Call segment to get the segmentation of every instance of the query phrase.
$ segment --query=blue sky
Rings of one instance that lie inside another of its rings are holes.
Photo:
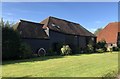
[[[39,22],[43,20],[49,16],[53,16],[59,18],[74,22],[81,24],[84,27],[90,31],[93,32],[98,28],[101,27],[105,27],[108,23],[113,22],[119,21],[118,20],[118,3],[116,2],[3,2],[2,5],[2,16],[5,21],[7,20],[11,22],[16,22],[20,20],[18,19],[22,19],[31,21],[35,22]]]

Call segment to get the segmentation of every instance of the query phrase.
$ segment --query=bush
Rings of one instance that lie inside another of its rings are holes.
[[[102,53],[102,52],[106,52],[107,50],[106,46],[106,42],[107,41],[103,40],[101,41],[100,41],[96,44],[97,52]]]
[[[104,51],[105,50],[101,48],[96,50],[98,53],[103,53]]]
[[[20,51],[20,49],[19,51],[21,41],[20,40],[20,36],[18,32],[13,30],[12,28],[5,26],[7,27],[2,27],[2,59],[4,60],[15,59],[19,59]]]
[[[61,55],[70,55],[71,53],[71,47],[70,49],[69,45],[63,45],[63,47],[61,49]]]
[[[87,52],[89,53],[93,53],[94,51],[94,46],[93,48],[92,44],[88,44],[87,47]]]
[[[70,55],[71,53],[71,49],[68,44],[67,46],[66,44],[66,55]]]
[[[119,51],[119,48],[117,47],[113,47],[112,50],[115,51]]]
[[[33,54],[32,55],[32,51],[30,47],[30,46],[25,43],[21,43],[20,50],[21,53],[20,58],[24,58],[23,59],[27,58],[31,58]]]
[[[97,49],[98,48],[102,48],[106,47],[106,41],[104,40],[100,41],[96,44]]]
[[[54,49],[50,48],[48,51],[47,55],[51,56],[56,55],[56,52],[52,50]]]

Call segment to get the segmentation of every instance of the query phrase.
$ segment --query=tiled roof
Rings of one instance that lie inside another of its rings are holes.
[[[20,22],[16,24],[13,28],[18,30],[21,36],[21,37],[26,38],[47,38],[48,37],[43,28],[42,29],[43,25],[43,24],[31,22],[30,21],[20,20]]]
[[[64,33],[69,34],[76,35],[87,36],[91,36],[95,37],[95,35],[90,32],[80,25],[81,24],[76,23],[61,19],[54,17],[49,16],[51,17],[49,17],[39,23],[44,24],[43,28],[46,28],[47,27],[52,30]]]
[[[114,23],[109,23],[105,28],[98,33],[97,38],[97,42],[103,40],[104,40],[108,43],[117,43],[118,32],[120,32],[120,24],[119,26],[120,22],[112,22]]]

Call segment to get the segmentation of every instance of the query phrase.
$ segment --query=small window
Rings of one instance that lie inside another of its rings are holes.
[[[112,43],[111,46],[113,45]]]
[[[118,32],[118,36],[120,36],[120,32]]]

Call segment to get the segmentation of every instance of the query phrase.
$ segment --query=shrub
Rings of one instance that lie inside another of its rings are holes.
[[[115,51],[119,51],[119,48],[117,47],[113,47],[112,50]]]
[[[51,55],[49,56],[54,55],[54,52],[52,48],[49,48],[48,51],[47,55]]]
[[[100,52],[98,51],[102,52],[106,52],[107,50],[106,45],[106,41],[105,40],[101,40],[103,41],[100,41],[96,44],[97,52]]]
[[[65,55],[66,51],[66,46],[64,44],[63,47],[61,49],[61,54],[64,55]]]
[[[92,44],[88,44],[87,47],[87,52],[90,53],[94,52],[94,46],[93,48]]]
[[[98,48],[102,48],[106,47],[106,41],[104,40],[100,41],[99,41],[96,46]]]
[[[71,53],[71,47],[70,49],[69,45],[63,45],[63,47],[61,49],[61,54],[64,55],[70,55]]]
[[[6,60],[13,59],[19,59],[20,51],[20,49],[19,51],[21,41],[20,40],[20,36],[18,32],[13,30],[12,28],[5,26],[7,27],[2,27],[2,56],[3,60],[4,60],[8,59]]]
[[[51,56],[58,55],[58,53],[51,48],[47,50],[49,51],[48,52],[47,55]]]
[[[27,58],[31,58],[33,54],[32,55],[32,51],[29,45],[25,43],[21,43],[20,51],[21,53],[20,58],[24,58],[23,59]]]
[[[66,55],[72,54],[71,53],[71,49],[68,44],[67,46],[66,44]]]
[[[96,50],[98,53],[103,53],[104,51],[105,50],[101,48]]]

